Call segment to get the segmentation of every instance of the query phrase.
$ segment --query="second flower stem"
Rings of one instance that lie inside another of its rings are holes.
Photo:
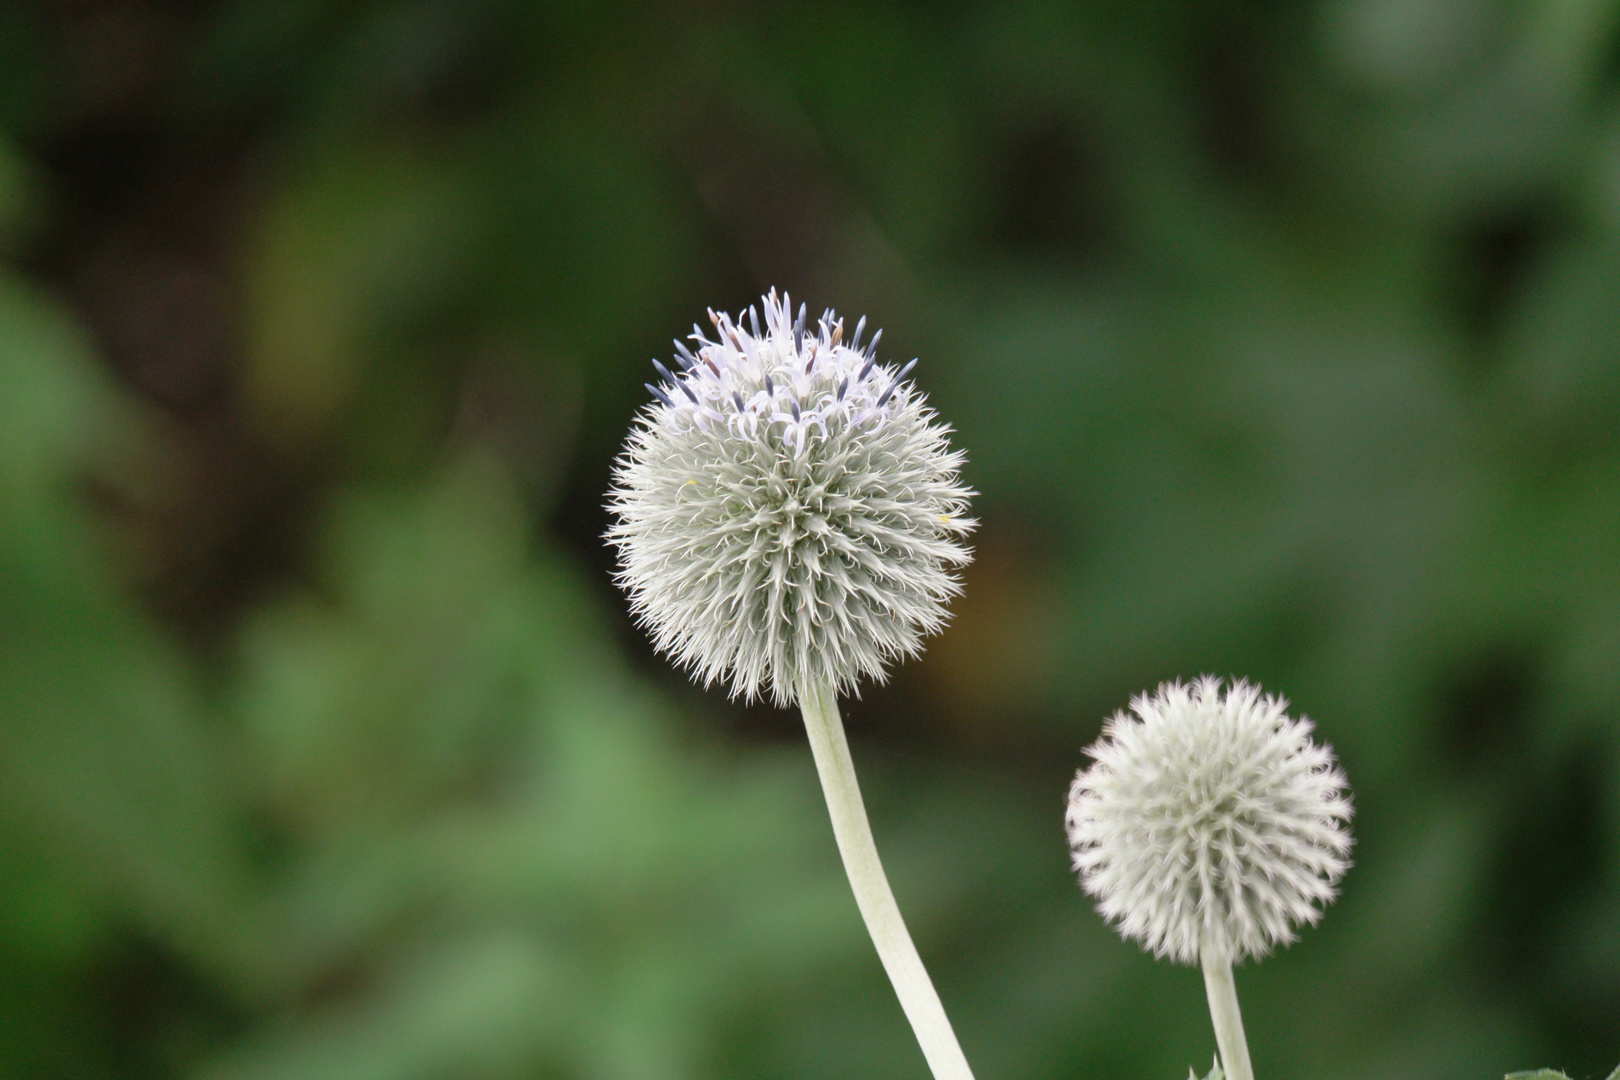
[[[831,687],[812,687],[803,694],[800,704],[839,850],[858,906],[875,947],[936,1080],[972,1080],[972,1074],[929,977],[906,928],[879,859],[863,803],[835,697]]]
[[[1222,1065],[1226,1080],[1254,1080],[1236,991],[1231,962],[1206,950],[1200,953],[1209,1005]]]

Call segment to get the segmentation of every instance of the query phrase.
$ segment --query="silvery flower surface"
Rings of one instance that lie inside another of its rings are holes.
[[[1124,935],[1161,957],[1192,964],[1205,952],[1232,962],[1293,941],[1298,924],[1315,924],[1348,866],[1350,805],[1346,780],[1329,749],[1310,740],[1311,721],[1286,716],[1287,702],[1240,680],[1222,694],[1220,681],[1206,676],[1193,684],[1165,683],[1107,721],[1102,737],[1086,751],[1094,760],[1071,784],[1066,819],[1074,865],[1102,914]]]
[[[959,481],[963,455],[949,446],[948,431],[906,375],[876,360],[877,334],[862,348],[863,318],[850,338],[831,310],[807,329],[802,305],[795,319],[788,298],[772,292],[742,320],[710,311],[714,340],[694,327],[691,348],[678,342],[675,370],[656,364],[661,381],[648,387],[657,399],[640,414],[615,469],[609,507],[617,519],[607,536],[620,556],[618,579],[657,646],[706,683],[727,682],[733,695],[790,704],[816,686],[847,692],[863,677],[881,680],[890,661],[918,653],[924,637],[944,627],[947,601],[961,590],[955,571],[971,557],[962,540],[975,523],[964,516],[972,492]]]

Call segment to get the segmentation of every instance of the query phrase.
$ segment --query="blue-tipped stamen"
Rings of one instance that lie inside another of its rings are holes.
[[[876,362],[875,357],[869,357],[864,365],[856,377],[856,383],[863,383],[874,367]]]
[[[876,403],[876,407],[881,408],[900,386],[901,382],[917,362],[916,357],[903,367]]]
[[[865,351],[869,358],[875,356],[878,344],[883,334],[883,329],[879,328],[874,334]]]
[[[840,382],[838,389],[836,399],[838,401],[842,401],[849,385],[849,380],[847,376]]]
[[[690,370],[695,366],[696,361],[688,348],[681,342],[677,339],[672,339],[677,355],[677,360],[685,370]]]
[[[673,409],[675,407],[674,403],[663,391],[649,383],[644,383],[644,387],[667,406]]]
[[[862,315],[859,319],[856,326],[853,339],[849,345],[852,350],[859,351],[860,347],[860,340],[863,335],[866,325],[866,316]]]
[[[680,388],[694,404],[701,404],[698,398],[685,381],[676,377],[655,357],[651,362],[661,377],[666,381]]]

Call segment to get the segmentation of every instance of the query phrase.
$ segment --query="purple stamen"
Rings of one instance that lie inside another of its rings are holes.
[[[901,381],[917,362],[915,358],[905,365],[876,403],[876,407],[881,408],[900,386]]]
[[[893,380],[888,388],[880,397],[876,403],[876,407],[881,408],[900,386],[901,382],[917,362],[916,357],[903,367]]]

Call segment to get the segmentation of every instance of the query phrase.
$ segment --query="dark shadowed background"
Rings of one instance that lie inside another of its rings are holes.
[[[602,492],[655,357],[710,305],[737,311],[770,285],[885,328],[883,359],[907,360],[967,451],[982,529],[952,629],[846,710],[880,845],[919,943],[981,1080],[1093,1077],[1175,1080],[1214,1053],[1198,973],[1157,963],[1106,929],[1070,875],[1060,819],[1066,785],[1106,715],[1163,678],[1243,674],[1290,698],[1340,754],[1356,792],[1356,864],[1320,929],[1237,978],[1263,1080],[1482,1080],[1534,1065],[1601,1077],[1620,1060],[1620,14],[1612,0],[1098,0],[1044,3],[39,0],[0,7],[0,1074],[49,1080],[922,1079],[925,1070],[847,894],[797,716],[699,691],[650,651],[610,580]]]

